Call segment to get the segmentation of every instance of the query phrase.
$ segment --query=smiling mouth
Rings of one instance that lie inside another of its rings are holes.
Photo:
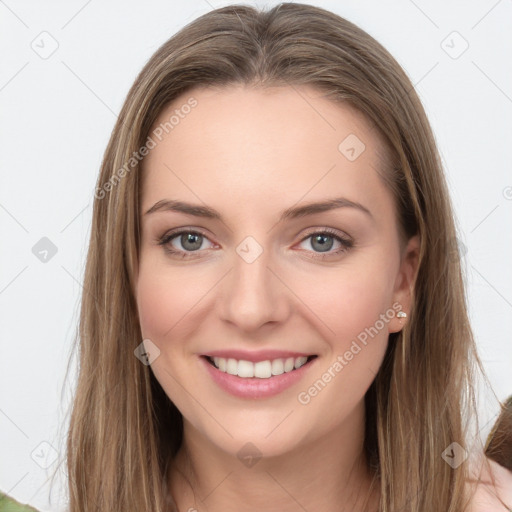
[[[218,370],[225,373],[243,378],[253,378],[266,379],[286,373],[292,372],[304,366],[317,357],[315,354],[310,356],[279,358],[255,362],[230,358],[203,356],[208,362]]]

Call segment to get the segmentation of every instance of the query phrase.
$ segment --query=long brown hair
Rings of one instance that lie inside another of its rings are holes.
[[[391,334],[385,359],[366,396],[365,454],[380,488],[380,512],[463,511],[468,470],[465,462],[453,468],[441,455],[454,442],[466,447],[471,419],[475,418],[474,370],[480,366],[468,317],[454,217],[437,148],[426,114],[409,78],[393,57],[369,34],[336,14],[310,5],[285,3],[263,12],[242,4],[213,10],[193,21],[162,45],[146,64],[128,93],[105,153],[96,189],[79,324],[79,375],[67,442],[70,512],[98,510],[111,512],[133,510],[160,512],[173,508],[166,481],[169,467],[182,439],[182,417],[150,371],[133,353],[142,340],[134,294],[134,278],[138,263],[139,235],[140,160],[132,155],[148,144],[149,133],[162,109],[177,97],[198,86],[244,84],[258,87],[312,85],[334,102],[348,103],[363,113],[388,146],[390,157],[384,177],[396,201],[402,240],[419,233],[421,239],[420,260],[409,321],[401,332]]]

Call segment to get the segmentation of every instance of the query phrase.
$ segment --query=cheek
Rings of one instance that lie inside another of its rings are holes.
[[[137,304],[142,337],[150,340],[160,349],[160,355],[151,363],[151,370],[169,398],[183,411],[187,411],[190,406],[180,386],[187,381],[187,371],[184,357],[189,346],[186,342],[196,327],[188,320],[193,313],[193,308],[205,293],[197,281],[190,283],[190,278],[186,279],[186,273],[177,269],[171,270],[160,263],[148,260],[140,265],[137,287]]]
[[[142,333],[145,338],[156,339],[160,344],[168,336],[175,338],[180,329],[186,322],[186,315],[190,313],[194,306],[207,291],[207,281],[195,276],[194,281],[190,283],[190,275],[178,269],[172,270],[156,263],[152,264],[149,262],[141,264],[137,288],[137,304]]]
[[[374,379],[382,363],[388,344],[388,322],[394,315],[390,302],[392,296],[390,273],[385,272],[383,267],[367,265],[366,271],[345,268],[323,288],[323,292],[309,286],[310,292],[309,296],[320,313],[322,323],[329,327],[325,339],[324,360],[303,384],[297,399],[301,408],[315,426],[315,433],[324,433],[344,421],[361,402]],[[311,295],[311,289],[318,290]]]
[[[322,330],[333,350],[342,350],[361,334],[375,325],[379,331],[378,339],[387,339],[387,326],[389,319],[382,322],[381,315],[387,313],[391,317],[395,312],[390,310],[393,293],[393,275],[392,264],[387,261],[372,261],[366,259],[328,272],[323,274],[320,279],[315,275],[302,280],[296,280],[296,285],[297,294],[302,297],[324,326]]]
[[[137,302],[138,310],[142,334],[144,338],[155,339],[161,339],[161,334],[172,327],[172,319],[178,303],[174,287],[170,288],[165,286],[165,281],[153,274],[142,269],[138,279]]]

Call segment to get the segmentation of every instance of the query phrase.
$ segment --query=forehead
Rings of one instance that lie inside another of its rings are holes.
[[[230,203],[245,207],[244,211],[253,211],[261,207],[296,203],[302,198],[306,201],[325,199],[326,195],[344,195],[354,201],[390,206],[391,198],[378,174],[385,166],[385,148],[378,134],[362,114],[347,104],[335,103],[325,97],[320,90],[307,86],[260,88],[237,85],[220,88],[196,88],[177,98],[161,112],[150,133],[155,145],[143,161],[143,211],[167,196],[187,199],[216,201],[219,207],[229,198]]]

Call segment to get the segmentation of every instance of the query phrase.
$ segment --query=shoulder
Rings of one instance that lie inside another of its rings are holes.
[[[512,511],[512,472],[491,459],[485,458],[489,465],[489,468],[485,462],[482,466],[478,483],[474,480],[471,480],[467,483],[471,484],[470,494],[472,494],[469,506],[465,512],[508,512]],[[494,477],[495,485],[491,482]]]
[[[37,510],[27,505],[24,505],[18,502],[11,497],[4,493],[0,491],[0,510],[4,511],[15,512],[38,512]]]

